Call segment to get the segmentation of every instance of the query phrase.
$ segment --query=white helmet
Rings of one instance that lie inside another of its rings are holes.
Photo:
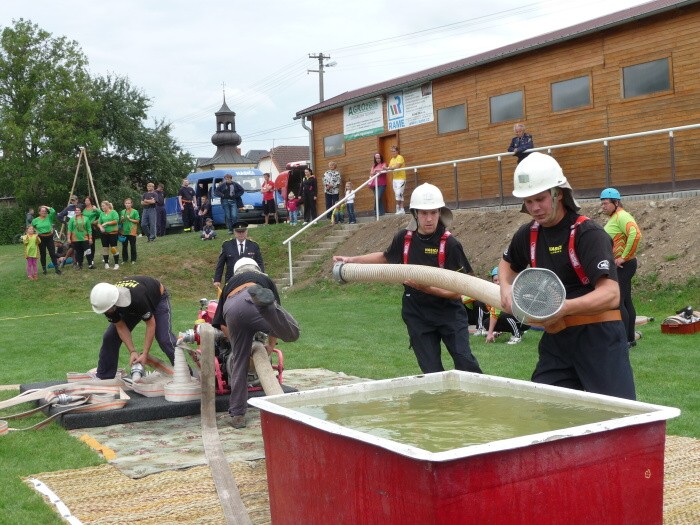
[[[131,304],[131,295],[128,289],[123,287],[118,287],[108,283],[98,283],[93,288],[90,295],[90,301],[94,312],[100,314],[104,313],[114,306],[118,306],[123,307]]]
[[[564,205],[576,212],[580,208],[574,199],[572,193],[572,189],[565,176],[561,167],[553,157],[539,152],[533,152],[519,163],[514,171],[513,195],[518,198],[526,198],[554,188],[561,188],[569,191],[564,191]]]
[[[261,271],[260,267],[254,259],[246,257],[242,257],[235,263],[234,268],[234,275],[248,271],[254,271],[260,273]]]
[[[416,187],[411,196],[409,208],[414,213],[414,218],[408,226],[408,230],[417,230],[417,224],[414,210],[431,210],[440,209],[440,220],[447,229],[452,222],[453,216],[451,211],[446,206],[440,189],[433,185],[428,183],[424,183]]]

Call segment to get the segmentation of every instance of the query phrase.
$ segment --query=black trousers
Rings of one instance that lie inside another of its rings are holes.
[[[126,240],[122,244],[122,258],[124,263],[127,263],[129,260],[129,246],[131,251],[131,261],[135,262],[137,260],[136,239],[136,235],[126,235]]]
[[[54,266],[54,268],[58,269],[57,257],[56,257],[54,240],[53,238],[53,234],[45,236],[40,236],[41,241],[39,246],[40,252],[40,259],[41,265],[43,270],[47,270],[46,269],[47,264],[46,259],[47,250],[49,255],[50,259]]]

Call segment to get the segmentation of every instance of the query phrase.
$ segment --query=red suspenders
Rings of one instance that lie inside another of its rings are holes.
[[[590,280],[585,274],[575,250],[575,236],[578,225],[587,220],[589,220],[589,218],[585,216],[579,216],[575,222],[570,228],[570,233],[568,247],[568,255],[573,268],[582,284],[586,285],[590,284]],[[535,251],[539,230],[539,224],[535,220],[530,228],[530,263],[532,268],[536,267]]]
[[[439,246],[438,259],[438,264],[439,268],[444,268],[446,255],[446,240],[452,234],[446,230],[441,237]],[[414,231],[408,230],[406,233],[404,240],[403,259],[403,264],[408,264],[408,254]]]

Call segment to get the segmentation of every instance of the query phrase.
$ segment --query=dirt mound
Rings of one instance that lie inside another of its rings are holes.
[[[638,276],[654,276],[661,282],[685,283],[692,276],[697,276],[700,259],[700,247],[694,227],[698,224],[697,211],[700,207],[700,197],[678,199],[623,201],[625,209],[634,216],[642,231],[643,236],[638,253]],[[494,211],[474,211],[458,210],[454,212],[454,223],[450,229],[463,245],[466,253],[477,275],[484,276],[498,263],[502,252],[519,226],[527,221],[528,217],[515,209]],[[335,250],[336,254],[357,255],[386,249],[397,230],[408,225],[410,216],[386,216],[381,221],[365,223],[361,229]],[[601,213],[598,202],[582,203],[582,213],[592,218],[602,226],[608,218]],[[328,277],[331,273],[332,264],[329,260],[323,267],[323,274]]]

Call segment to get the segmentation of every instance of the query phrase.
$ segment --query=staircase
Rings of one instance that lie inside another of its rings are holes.
[[[360,226],[359,224],[346,224],[341,224],[335,225],[331,235],[327,236],[313,248],[311,248],[293,259],[292,264],[294,282],[297,283],[302,279],[308,269],[322,259],[329,258],[337,246],[342,243],[357,231]],[[289,287],[289,272],[287,268],[284,274],[273,280],[280,291]]]

